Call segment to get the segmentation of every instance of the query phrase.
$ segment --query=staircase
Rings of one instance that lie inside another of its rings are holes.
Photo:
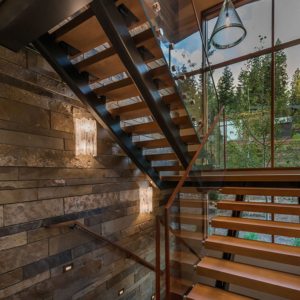
[[[122,149],[149,179],[155,186],[164,189],[175,187],[177,183],[161,180],[160,173],[175,174],[186,169],[201,141],[195,130],[195,123],[186,110],[184,101],[190,101],[184,93],[177,88],[177,81],[185,80],[176,78],[172,75],[161,48],[159,39],[162,35],[162,31],[158,28],[151,28],[148,22],[148,17],[156,17],[159,10],[155,5],[154,1],[148,1],[147,16],[140,1],[120,0],[95,0],[85,7],[82,12],[63,25],[56,28],[32,43],[37,49],[83,102],[96,119],[112,136]]]
[[[271,295],[267,299],[272,299],[272,295],[286,299],[300,299],[300,275],[276,270],[276,263],[282,264],[280,269],[289,270],[289,266],[300,266],[300,248],[298,247],[255,240],[249,240],[239,236],[239,231],[299,238],[300,224],[273,220],[261,220],[248,217],[242,219],[242,212],[300,216],[300,204],[294,204],[267,202],[245,202],[245,195],[260,196],[273,196],[300,197],[300,190],[296,188],[277,187],[273,189],[267,188],[260,188],[224,187],[219,191],[224,195],[232,195],[235,191],[238,195],[235,201],[222,200],[218,202],[209,200],[205,192],[199,193],[196,188],[182,188],[176,199],[172,204],[170,215],[170,223],[172,227],[177,228],[176,235],[182,237],[192,249],[188,249],[181,242],[175,243],[172,234],[170,238],[170,265],[171,269],[170,286],[170,299],[193,299],[197,300],[220,299],[254,299],[228,291],[231,285],[240,288],[234,290],[240,291],[244,288]],[[227,235],[208,234],[213,229],[222,229],[227,231]],[[210,231],[200,227],[200,220],[204,220],[203,226],[211,226]],[[255,265],[250,265],[254,258],[262,262]],[[201,260],[197,262],[197,258],[190,250],[201,256]],[[212,280],[216,282],[215,287],[207,285],[202,283],[212,283]],[[182,214],[177,211],[175,220],[173,217],[174,211],[183,210]],[[221,260],[216,253],[224,253]],[[226,212],[231,211],[231,216],[224,216]],[[235,262],[235,256],[238,256],[238,260],[243,262]],[[202,211],[207,206],[206,213]],[[267,184],[267,179],[262,184]],[[189,198],[180,198],[184,196]]]

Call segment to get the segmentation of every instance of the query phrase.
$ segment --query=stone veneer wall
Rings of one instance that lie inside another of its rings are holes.
[[[78,299],[82,300],[99,299],[150,299],[155,289],[154,282],[155,278],[154,273],[135,262],[127,259],[123,253],[81,231],[67,228],[51,230],[43,227],[47,225],[77,219],[94,230],[121,244],[149,261],[155,263],[155,214],[161,214],[171,192],[154,190],[154,214],[139,215],[139,187],[147,187],[149,183],[105,131],[98,125],[98,155],[94,158],[90,156],[74,156],[74,132],[73,117],[90,117],[84,106],[67,87],[39,54],[27,48],[17,54],[0,47],[0,299],[34,300],[39,299],[55,300]],[[63,266],[74,262],[74,270],[63,273]],[[125,294],[118,298],[118,291],[125,287]]]

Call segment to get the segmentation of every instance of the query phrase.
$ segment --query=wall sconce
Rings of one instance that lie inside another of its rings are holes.
[[[149,188],[140,188],[139,192],[140,200],[140,213],[143,214],[149,213],[153,211],[153,200],[152,202],[153,195],[153,191],[152,187],[147,187]]]
[[[96,121],[91,119],[87,119],[81,118],[83,119],[75,119],[76,142],[76,155],[91,155],[96,156],[97,154],[97,132]]]

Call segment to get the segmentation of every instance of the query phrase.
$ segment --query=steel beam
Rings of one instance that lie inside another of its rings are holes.
[[[186,169],[192,159],[188,151],[187,145],[183,141],[180,135],[179,128],[176,127],[170,115],[170,112],[162,100],[157,87],[153,81],[147,68],[127,28],[125,23],[116,6],[113,0],[94,0],[90,5],[90,6],[109,39],[130,75],[143,98],[147,104],[153,116],[163,132],[170,145],[176,154],[183,167]]]
[[[84,103],[87,108],[104,129],[108,131],[115,141],[141,171],[146,175],[153,185],[161,189],[173,188],[176,184],[172,184],[163,182],[156,171],[152,168],[151,163],[147,161],[140,150],[133,144],[131,136],[125,133],[120,126],[120,122],[113,117],[106,108],[105,99],[100,100],[90,87],[88,81],[88,73],[80,73],[70,61],[67,54],[67,49],[65,49],[60,45],[56,44],[53,38],[47,33],[42,36],[33,42],[34,45],[52,67],[68,85],[80,100]]]

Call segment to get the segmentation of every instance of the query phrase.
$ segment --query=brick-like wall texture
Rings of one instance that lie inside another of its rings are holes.
[[[161,214],[171,192],[154,190],[153,199],[154,213],[144,215],[139,213],[139,188],[150,186],[147,180],[104,130],[98,125],[98,153],[97,157],[85,156],[75,156],[75,148],[73,117],[91,117],[84,106],[38,53],[30,49],[24,49],[18,53],[14,53],[4,48],[0,48],[0,299],[34,300],[39,299],[55,300],[126,299],[150,299],[155,290],[155,274],[134,261],[127,259],[125,254],[77,229],[64,228],[47,230],[44,226],[71,220],[78,220],[91,228],[155,264],[155,214]],[[63,266],[74,263],[73,271],[63,272]],[[124,295],[118,298],[118,290],[125,289]]]

